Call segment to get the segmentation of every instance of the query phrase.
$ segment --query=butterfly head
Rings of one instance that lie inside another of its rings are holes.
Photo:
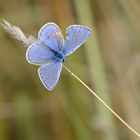
[[[66,62],[67,60],[65,56],[62,62]]]

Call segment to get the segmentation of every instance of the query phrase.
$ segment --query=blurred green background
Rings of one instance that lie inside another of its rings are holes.
[[[48,22],[54,22],[59,25],[64,35],[67,27],[72,24],[80,24],[88,26],[93,29],[93,34],[84,45],[68,58],[66,65],[99,95],[103,99],[121,116],[138,131],[140,132],[140,73],[140,6],[140,0],[53,0],[0,0],[0,19],[7,19],[11,24],[19,26],[25,33],[31,34],[36,37],[41,26]],[[131,132],[119,121],[90,93],[70,75],[64,69],[62,71],[59,83],[53,91],[47,91],[40,82],[37,72],[37,66],[28,64],[25,58],[26,48],[20,42],[10,37],[0,26],[0,140],[138,140],[138,138]]]

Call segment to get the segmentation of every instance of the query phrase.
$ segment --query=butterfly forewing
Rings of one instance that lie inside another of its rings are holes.
[[[26,54],[26,58],[28,62],[32,64],[41,65],[46,64],[53,60],[53,54],[45,47],[39,43],[35,43],[33,44],[27,49]]]
[[[67,29],[67,35],[66,40],[64,44],[63,51],[65,54],[66,55],[70,55],[72,53],[82,45],[87,39],[91,33],[92,31],[91,29],[85,26],[77,25],[71,25],[73,26],[69,26]]]
[[[50,63],[42,66],[38,69],[39,76],[43,84],[48,90],[52,90],[56,85],[59,79],[62,67],[62,62],[56,61],[54,61]]]
[[[63,36],[59,27],[54,23],[47,23],[49,24],[45,24],[40,30],[38,34],[38,38],[40,42],[54,50],[58,52],[59,51],[61,50],[64,42],[63,37]]]

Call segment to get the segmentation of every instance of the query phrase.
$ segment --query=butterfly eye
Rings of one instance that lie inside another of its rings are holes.
[[[66,62],[67,60],[65,56],[62,62]]]

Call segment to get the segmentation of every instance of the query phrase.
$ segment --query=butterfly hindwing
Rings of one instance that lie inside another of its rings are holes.
[[[54,61],[45,65],[42,65],[38,70],[39,76],[43,84],[48,90],[52,90],[56,85],[59,79],[62,67],[62,62],[56,61]]]
[[[91,33],[92,31],[91,29],[85,26],[77,25],[72,25],[68,27],[67,30],[67,36],[64,44],[63,51],[66,56],[70,55],[72,53],[82,45],[87,39]]]
[[[38,38],[40,42],[47,46],[56,51],[60,51],[62,48],[64,42],[63,37],[63,36],[59,27],[54,23],[50,23],[52,22],[45,24],[40,30],[38,34]]]

